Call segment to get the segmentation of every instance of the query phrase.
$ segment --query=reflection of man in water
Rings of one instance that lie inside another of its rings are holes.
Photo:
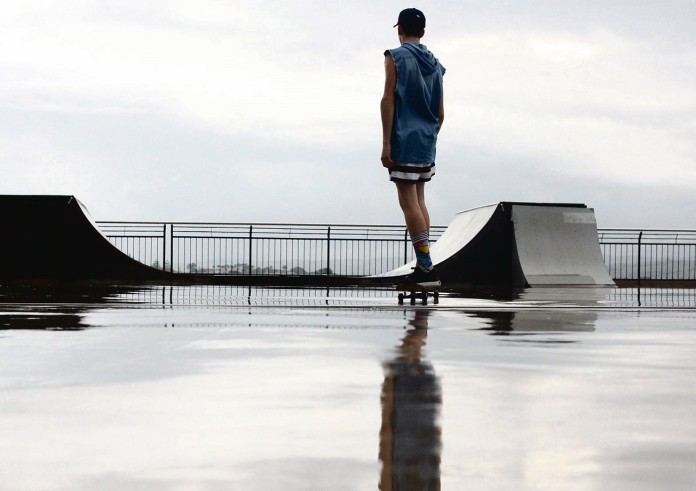
[[[397,356],[384,364],[385,374],[381,397],[382,409],[382,426],[380,432],[380,448],[379,455],[382,465],[379,489],[384,491],[409,490],[440,490],[441,429],[439,425],[439,415],[442,402],[441,387],[431,364],[421,358],[427,335],[427,311],[416,311],[415,318],[408,323],[414,328],[407,331],[401,345],[397,349]]]

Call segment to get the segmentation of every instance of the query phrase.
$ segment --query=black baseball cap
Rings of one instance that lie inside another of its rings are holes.
[[[422,11],[415,8],[409,8],[401,11],[399,15],[397,23],[393,27],[399,25],[412,27],[418,29],[424,29],[426,24],[425,16]]]

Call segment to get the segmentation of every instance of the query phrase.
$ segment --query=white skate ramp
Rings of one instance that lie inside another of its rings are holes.
[[[559,285],[614,285],[613,281],[606,270],[598,240],[595,215],[593,209],[583,208],[570,209],[565,207],[513,205],[512,210],[512,218],[516,251],[522,273],[528,286]]]
[[[442,263],[461,251],[464,246],[473,240],[490,220],[499,205],[493,204],[464,211],[457,213],[446,229],[442,236],[431,246],[431,257],[435,265]],[[379,276],[399,276],[409,274],[415,266],[415,261],[412,262]]]
[[[431,255],[438,274],[445,283],[468,285],[542,286],[547,285],[592,286],[615,285],[605,267],[598,240],[594,211],[582,204],[550,204],[502,202],[465,211],[457,214],[438,241],[431,248]],[[410,273],[415,265],[415,261],[391,271],[378,276],[400,278]]]

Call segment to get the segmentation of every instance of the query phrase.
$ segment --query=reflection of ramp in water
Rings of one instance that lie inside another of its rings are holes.
[[[551,333],[580,332],[594,332],[598,315],[596,311],[580,310],[563,311],[543,310],[527,310],[521,309],[514,312],[490,312],[472,313],[473,316],[487,320],[490,326],[483,329],[497,333],[513,333],[521,334],[536,333],[540,334]]]
[[[3,232],[0,241],[0,279],[66,279],[143,280],[169,278],[170,274],[148,266],[131,258],[116,247],[100,232],[81,203],[73,196],[6,196],[0,196],[0,208],[3,212],[2,222]]]
[[[431,247],[431,256],[442,281],[474,285],[503,285],[526,286],[557,285],[614,285],[604,264],[598,240],[594,210],[581,204],[546,204],[503,202],[461,212],[456,215],[440,239]],[[410,273],[414,262],[379,276],[396,277]]]

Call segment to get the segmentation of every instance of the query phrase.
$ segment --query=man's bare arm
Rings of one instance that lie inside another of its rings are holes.
[[[391,138],[394,116],[394,107],[396,83],[396,67],[392,55],[385,55],[385,82],[384,93],[380,105],[383,136],[381,159],[383,166],[389,168],[395,165],[391,158]]]
[[[438,120],[438,125],[437,132],[439,133],[440,130],[444,121],[444,115],[445,117],[444,108],[444,90],[441,96],[439,111]]]

